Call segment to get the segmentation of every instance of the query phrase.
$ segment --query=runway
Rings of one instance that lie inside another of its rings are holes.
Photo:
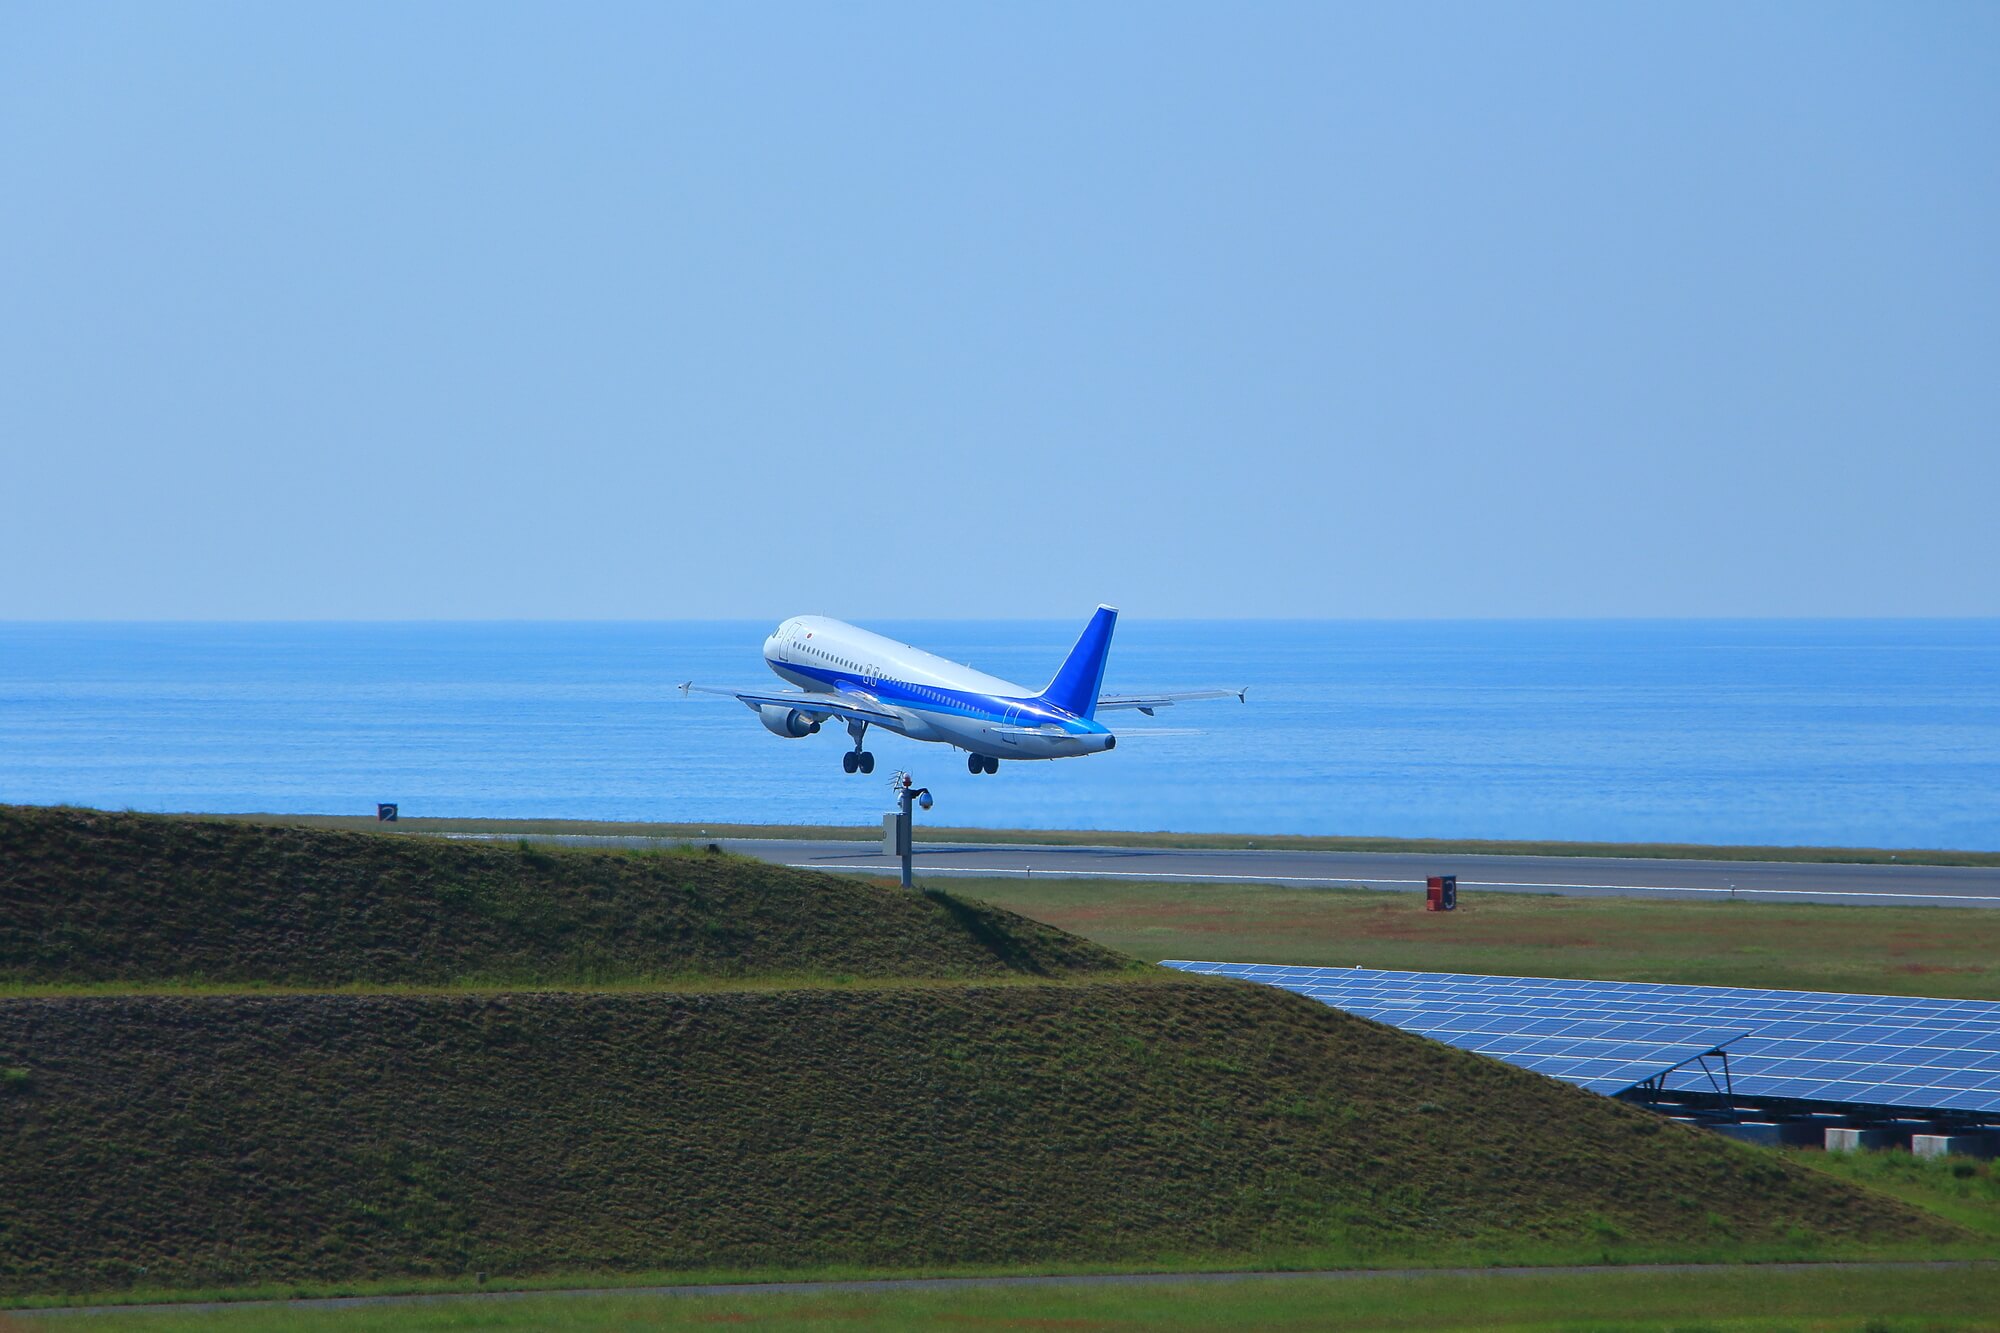
[[[2000,908],[2000,867],[1976,867],[1633,858],[1386,853],[1233,849],[1192,849],[919,842],[913,862],[917,877],[1010,877],[1201,882],[1305,888],[1353,887],[1389,891],[1419,892],[1429,875],[1455,874],[1460,893],[1495,892],[1592,897],[1623,897]],[[726,850],[795,868],[896,877],[900,866],[875,841],[722,839]],[[529,839],[571,846],[640,847],[659,845],[670,840],[635,836],[543,834]],[[470,840],[516,840],[513,835],[443,834]]]
[[[1207,850],[954,843],[930,844],[918,841],[914,863],[917,876],[1046,876],[1141,881],[1187,881],[1303,887],[1352,887],[1417,892],[1430,874],[1456,874],[1460,891],[1556,894],[1572,896],[1707,899],[1873,905],[1897,904],[2000,908],[2000,868],[1763,862],[1257,850]],[[800,868],[895,875],[898,865],[873,842],[734,840],[724,843],[729,850]]]

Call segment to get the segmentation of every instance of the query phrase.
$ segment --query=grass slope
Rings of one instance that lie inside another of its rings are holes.
[[[1904,1202],[1538,1077],[1268,989],[1171,975],[996,907],[698,853],[558,852],[227,822],[0,806],[0,1095],[0,1296],[297,1283],[705,1269],[1453,1261],[1904,1254],[1981,1247],[1978,1236]]]
[[[934,976],[1059,975],[1126,968],[1130,961],[1046,926],[944,894],[916,895],[864,882],[697,852],[636,853],[556,851],[70,809],[0,805],[0,984],[188,981],[291,984],[500,982],[509,984],[592,983],[647,977],[789,975]]]
[[[1987,908],[1865,907],[1716,901],[1605,899],[1490,893],[1462,894],[1455,913],[1425,913],[1420,894],[1213,884],[1080,881],[1036,878],[954,879],[952,888],[1148,961],[1176,958],[1762,987],[2000,1000],[2000,913]]]
[[[1068,1263],[1234,1253],[1328,1265],[1380,1256],[1450,1258],[1747,1257],[1946,1249],[1969,1236],[1898,1201],[1594,1095],[1266,988],[1226,982],[1105,981],[1058,984],[687,994],[147,996],[0,999],[0,1063],[27,1071],[0,1092],[0,1293],[408,1275],[829,1264]]]

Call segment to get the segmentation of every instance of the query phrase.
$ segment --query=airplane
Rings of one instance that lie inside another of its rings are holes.
[[[843,720],[854,745],[841,759],[845,773],[872,773],[875,759],[863,744],[871,725],[920,741],[945,743],[967,752],[970,773],[997,774],[1000,760],[1043,760],[1102,753],[1115,748],[1116,736],[1095,717],[1098,712],[1132,708],[1150,716],[1160,707],[1196,700],[1246,697],[1247,689],[1213,689],[1143,695],[1103,695],[1100,691],[1118,610],[1101,604],[1048,686],[1038,692],[829,617],[801,616],[783,621],[763,643],[766,665],[798,691],[732,690],[681,683],[681,692],[731,696],[755,712],[766,729],[783,738],[801,738],[818,733],[828,719]]]

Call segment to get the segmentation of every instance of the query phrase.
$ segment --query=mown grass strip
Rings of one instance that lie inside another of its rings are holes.
[[[1269,1280],[1394,1282],[1430,1279],[1527,1280],[1619,1274],[1720,1275],[1746,1271],[1769,1275],[1855,1272],[1916,1277],[1932,1272],[2000,1269],[2000,1256],[1979,1252],[1946,1256],[1836,1256],[1810,1260],[1775,1258],[1762,1251],[1662,1252],[1610,1259],[1571,1247],[1517,1244],[1503,1250],[1447,1245],[1426,1251],[1340,1258],[1333,1249],[1244,1255],[1168,1255],[1119,1263],[1073,1261],[1060,1264],[939,1264],[892,1267],[832,1264],[619,1272],[579,1268],[526,1276],[406,1277],[335,1282],[277,1282],[223,1287],[131,1288],[119,1291],[6,1299],[0,1314],[93,1316],[118,1312],[229,1312],[260,1307],[354,1309],[370,1306],[419,1305],[465,1297],[464,1310],[480,1309],[479,1298],[518,1299],[547,1295],[573,1300],[619,1294],[689,1301],[712,1296],[764,1302],[789,1296],[827,1296],[883,1288],[907,1291],[1108,1287],[1232,1286]]]
[[[139,1311],[20,1321],[26,1326],[99,1329],[135,1333],[213,1327],[235,1333],[332,1329],[374,1333],[465,1328],[595,1330],[702,1328],[743,1322],[778,1330],[847,1327],[926,1330],[944,1326],[1191,1330],[1288,1327],[1399,1329],[1666,1329],[1727,1323],[1732,1329],[1943,1330],[1992,1328],[1992,1311],[2000,1306],[2000,1268],[1765,1270],[1650,1272],[1455,1274],[1356,1278],[1262,1277],[1233,1281],[681,1296],[655,1293],[602,1293],[320,1309],[268,1307],[190,1312]]]

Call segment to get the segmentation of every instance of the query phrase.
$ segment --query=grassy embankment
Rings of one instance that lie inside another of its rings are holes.
[[[1929,1212],[1550,1081],[1267,989],[1158,974],[1110,951],[983,904],[707,855],[562,852],[88,812],[0,808],[0,975],[15,986],[0,1013],[0,1294],[22,1297],[283,1283],[530,1281],[555,1272],[1228,1266],[1982,1254],[1991,1243]],[[357,983],[398,993],[328,993]]]
[[[1420,894],[1213,884],[1071,881],[1037,878],[953,879],[951,888],[1148,961],[1173,958],[1806,989],[2000,1000],[2000,912],[1989,909],[1791,905],[1752,902],[1616,899],[1481,893],[1462,894],[1457,912],[1423,912]]]
[[[1590,857],[1865,864],[1916,864],[2000,867],[2000,851],[1931,849],[1583,842],[1543,840],[1414,839],[1358,836],[1255,835],[1151,831],[1001,829],[923,825],[919,841],[1148,848],[1306,850],[1390,853]],[[474,833],[504,838],[536,834],[647,837],[670,840],[745,839],[848,840],[880,843],[881,826],[710,824],[546,819],[484,819],[406,817],[391,827],[366,816],[235,814],[187,817],[286,826],[409,834]]]
[[[289,986],[394,985],[563,986],[757,978],[991,978],[1131,971],[1132,961],[1069,935],[952,894],[913,895],[848,878],[820,876],[694,850],[604,854],[253,827],[168,818],[0,806],[0,881],[9,909],[0,916],[0,985],[14,989],[94,985]]]
[[[1366,1262],[1759,1257],[1983,1251],[1918,1215],[1794,1165],[1512,1069],[1247,986],[1105,985],[737,995],[321,996],[15,1000],[0,1006],[0,1046],[31,1070],[0,1170],[1,1280],[16,1291],[370,1277],[843,1263],[892,1267],[1271,1256],[1292,1267]]]

